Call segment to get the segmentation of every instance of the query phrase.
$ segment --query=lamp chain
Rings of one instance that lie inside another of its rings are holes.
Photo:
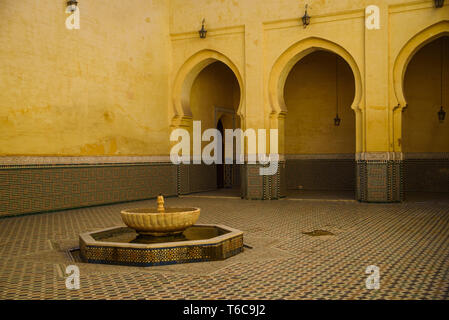
[[[443,106],[443,87],[444,69],[444,49],[445,39],[443,38],[441,38],[441,93],[441,106]]]
[[[339,90],[338,83],[338,55],[336,55],[336,111],[338,116],[339,99],[338,92],[339,92],[338,88]]]

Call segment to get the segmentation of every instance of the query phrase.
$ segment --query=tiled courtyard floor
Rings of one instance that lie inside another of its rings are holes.
[[[350,201],[317,201],[307,200],[251,201],[229,198],[184,197],[166,199],[166,206],[199,206],[202,210],[199,223],[212,223],[223,224],[245,231],[245,243],[253,247],[225,261],[144,268],[87,264],[72,261],[66,250],[78,246],[78,233],[122,225],[119,213],[122,208],[155,206],[155,200],[0,219],[0,299],[449,299],[449,200],[396,204],[362,204]],[[64,275],[66,265],[77,264],[81,272],[81,289],[76,291],[66,290]],[[381,278],[379,290],[367,290],[365,269],[371,265],[379,266]],[[303,234],[314,230],[331,231],[335,236],[314,237]]]

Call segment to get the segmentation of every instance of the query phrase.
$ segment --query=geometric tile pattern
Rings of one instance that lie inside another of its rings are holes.
[[[166,196],[177,195],[176,167],[171,164],[148,163],[146,164],[138,164],[78,165],[47,165],[25,166],[3,166],[0,170],[0,215],[12,215],[66,209],[87,206],[152,198],[162,192]]]
[[[221,260],[226,259],[243,251],[243,234],[235,234],[233,235],[228,235],[226,239],[206,244],[193,243],[175,246],[168,243],[166,247],[160,248],[147,248],[147,246],[141,246],[138,248],[125,247],[105,246],[98,242],[94,245],[94,241],[89,234],[80,238],[80,254],[83,260],[90,263],[112,264],[138,266],[150,266],[163,265]],[[92,244],[87,243],[86,241],[92,241]],[[213,239],[208,240],[213,242]],[[119,230],[113,229],[119,232]],[[223,229],[216,227],[221,230]]]
[[[278,181],[279,183],[279,198],[283,198],[287,196],[287,187],[288,189],[287,183],[288,185],[287,176],[288,172],[287,171],[286,161],[281,161],[279,164],[279,169],[278,173],[279,177]]]
[[[296,201],[284,199],[277,201],[249,201],[238,199],[182,197],[166,199],[166,206],[185,207],[200,207],[202,211],[198,223],[211,224],[223,224],[243,231],[245,244],[252,247],[226,260],[220,261],[147,267],[116,266],[73,262],[66,251],[78,245],[78,234],[116,226],[123,226],[119,213],[123,208],[155,206],[154,201],[141,201],[130,204],[119,204],[0,219],[0,299],[398,299],[449,299],[449,198],[430,202],[375,204],[341,201]],[[74,291],[65,289],[65,267],[71,264],[79,265],[81,276],[81,289]],[[364,272],[369,264],[380,267],[380,290],[367,290],[364,284],[368,275]],[[315,237],[304,234],[315,230],[326,230],[334,235]]]
[[[259,164],[245,164],[241,166],[242,170],[242,186],[241,190],[242,194],[241,196],[246,199],[251,200],[257,200],[264,199],[264,194],[265,190],[264,185],[264,177],[259,174],[260,173],[259,168],[262,166]]]
[[[357,200],[364,202],[382,203],[393,202],[399,202],[403,200],[403,161],[393,160],[359,160],[357,163]]]
[[[223,172],[224,188],[232,188],[233,184],[233,166],[229,164],[224,164],[223,167]],[[218,175],[218,172],[217,173]],[[218,177],[217,178],[218,180]]]
[[[167,196],[216,190],[216,165],[183,165],[175,166],[170,163],[128,163],[124,164],[19,165],[1,165],[0,170],[0,216],[41,212],[153,198],[161,192]],[[300,190],[357,190],[357,199],[366,202],[395,202],[403,200],[403,192],[449,192],[449,159],[408,159],[404,161],[357,161],[356,167],[354,161],[349,159],[289,159],[285,162],[280,162],[277,175],[260,177],[259,172],[259,165],[237,165],[225,166],[227,186],[239,186],[243,174],[242,197],[249,199],[277,199],[285,196],[287,189]]]
[[[264,176],[265,180],[265,185],[269,185],[269,190],[265,191],[264,200],[279,199],[286,196],[286,181],[282,182],[282,177],[286,178],[285,177],[285,161],[278,161],[278,169],[275,175],[269,176]]]
[[[225,164],[223,165],[224,169],[224,187],[227,188],[239,187],[241,183],[240,170],[241,165],[237,164]]]
[[[178,170],[178,190],[179,194],[187,194],[206,191],[215,190],[217,187],[217,172],[216,165],[196,164],[192,164],[188,165],[180,164]]]
[[[281,177],[284,175],[280,172],[285,171],[285,162],[278,161],[278,169],[275,175],[260,175],[260,168],[268,168],[269,165],[253,164],[247,164],[241,165],[242,182],[241,191],[241,197],[248,200],[269,200],[278,199],[285,196],[285,180],[283,187]]]

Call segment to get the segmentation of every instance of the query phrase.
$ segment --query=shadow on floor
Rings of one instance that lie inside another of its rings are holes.
[[[405,192],[404,197],[404,202],[416,203],[419,202],[441,202],[448,203],[449,205],[449,193],[445,192]]]
[[[185,195],[182,197],[204,198],[241,198],[240,188],[221,188],[223,189],[218,189],[216,190],[197,193],[189,194],[190,195]]]
[[[346,201],[351,200],[355,200],[355,191],[348,191],[326,190],[287,190],[287,199],[302,200],[344,200]]]
[[[328,200],[335,201],[344,200],[346,201],[351,200],[355,200],[355,196],[354,191],[321,191],[299,190],[288,190],[286,199],[297,200]],[[183,197],[206,198],[241,198],[240,193],[240,188],[225,188],[211,191],[196,193],[183,196]]]
[[[287,195],[286,200],[305,200],[328,201],[356,201],[354,191],[346,191],[300,190],[287,190]],[[449,193],[423,192],[406,192],[404,196],[404,202],[414,203],[427,202],[449,203]],[[202,198],[241,198],[240,193],[240,188],[225,188],[211,191],[196,193],[183,196],[183,197]]]

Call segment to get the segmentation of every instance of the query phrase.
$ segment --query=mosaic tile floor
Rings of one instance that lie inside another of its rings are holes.
[[[206,198],[184,197],[165,199],[168,206],[197,206],[203,208],[199,223],[220,223],[245,231],[245,243],[253,247],[236,256],[224,261],[143,268],[89,264],[73,262],[67,251],[78,245],[78,233],[122,225],[119,212],[123,208],[155,205],[154,200],[10,218],[0,220],[0,299],[449,299],[449,200],[396,204],[363,204],[347,201],[309,201],[305,200],[251,201],[228,198]],[[81,290],[67,290],[65,286],[65,267],[71,264],[79,265],[81,275]],[[380,290],[367,290],[365,269],[370,265],[380,267]],[[303,234],[315,230],[326,230],[335,235],[314,237]]]

